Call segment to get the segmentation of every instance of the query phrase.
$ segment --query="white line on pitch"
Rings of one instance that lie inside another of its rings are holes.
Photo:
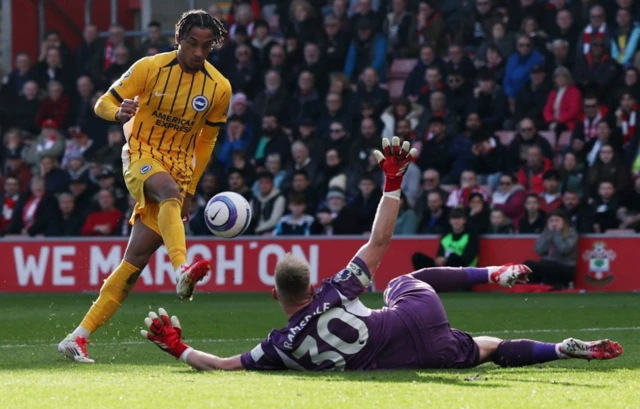
[[[633,331],[640,330],[640,326],[634,327],[613,327],[591,328],[565,329],[534,329],[514,330],[492,331],[474,331],[469,333],[476,335],[485,334],[515,334],[538,333],[559,333],[582,332],[626,331]],[[187,339],[188,342],[213,343],[255,342],[261,341],[264,338],[245,338],[243,339]],[[58,345],[53,343],[39,343],[33,344],[0,345],[0,349],[31,347],[53,347]],[[147,341],[126,340],[128,341],[121,341],[97,342],[96,345],[136,345],[147,344]]]

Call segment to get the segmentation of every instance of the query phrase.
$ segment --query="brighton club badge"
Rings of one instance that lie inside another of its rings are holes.
[[[585,277],[585,281],[589,284],[595,286],[603,286],[607,285],[613,281],[615,277],[610,270],[612,262],[616,259],[616,255],[615,250],[607,249],[605,242],[598,241],[593,244],[593,249],[585,251],[582,256],[584,260],[589,262],[589,270]]]

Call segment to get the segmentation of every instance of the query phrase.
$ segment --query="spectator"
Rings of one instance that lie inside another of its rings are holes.
[[[251,44],[255,61],[258,65],[258,68],[268,66],[268,58],[270,50],[277,42],[275,38],[271,36],[269,32],[270,28],[268,23],[264,20],[257,20],[254,25],[254,35]]]
[[[578,161],[576,156],[573,152],[569,151],[564,154],[562,164],[558,170],[560,175],[560,181],[561,185],[560,190],[562,192],[570,191],[577,192],[579,196],[582,196],[584,181],[584,164]]]
[[[574,24],[574,20],[570,11],[565,9],[557,12],[555,20],[555,24],[549,32],[551,40],[562,40],[567,42],[569,46],[569,55],[576,55],[577,45],[576,39],[578,38],[579,32],[578,24]],[[581,49],[579,53],[583,53]]]
[[[579,194],[574,191],[566,191],[563,195],[563,203],[558,210],[564,211],[567,216],[571,226],[580,234],[591,232],[591,228],[588,224],[588,210],[585,205],[581,202]]]
[[[374,155],[374,149],[370,149],[365,152],[365,162],[359,165],[351,166],[347,175],[347,193],[349,197],[356,197],[359,193],[359,183],[364,174],[370,174],[377,186],[382,186],[384,182],[384,175]],[[405,187],[405,182],[403,177],[403,183],[401,187]]]
[[[527,36],[532,41],[533,45],[533,49],[537,51],[542,55],[546,54],[547,50],[547,33],[540,29],[539,25],[535,18],[528,16],[522,20],[520,27],[520,32]]]
[[[327,5],[322,11],[327,15],[331,15],[332,13],[340,24],[341,28],[347,36],[351,35],[350,27],[350,23],[349,19],[351,14],[356,10],[354,9],[349,10],[349,5],[347,0],[333,0],[330,5]]]
[[[314,87],[314,79],[313,74],[308,71],[302,71],[298,77],[298,88],[289,101],[286,115],[288,127],[292,128],[298,125],[300,121],[310,119],[316,122],[319,118],[321,113],[321,100],[317,91]]]
[[[115,202],[115,207],[123,212],[127,209],[128,196],[122,188],[117,184],[115,172],[109,168],[105,168],[97,177],[97,182],[99,189],[110,191]],[[100,204],[100,191],[94,196],[94,202]]]
[[[431,94],[437,91],[450,92],[443,80],[442,72],[439,67],[435,66],[426,67],[423,80],[419,88],[415,89],[413,93],[408,97],[410,98],[415,95],[415,102],[423,106],[427,106],[430,100]]]
[[[329,128],[328,137],[328,142],[327,146],[328,150],[335,149],[338,153],[340,158],[346,163],[349,157],[349,149],[351,145],[351,139],[349,133],[345,129],[343,123],[339,122],[331,122]]]
[[[322,235],[351,235],[359,233],[359,228],[356,216],[351,208],[346,205],[346,197],[344,192],[338,188],[331,188],[327,194],[326,199],[326,206],[318,210],[317,219],[321,227],[319,233]]]
[[[107,88],[125,74],[135,60],[134,56],[135,52],[132,55],[132,51],[125,45],[123,44],[115,47],[114,55],[114,59],[104,71],[103,71],[101,79],[102,87]]]
[[[472,193],[480,193],[487,202],[489,198],[488,193],[481,187],[477,183],[477,176],[475,172],[471,170],[466,170],[461,174],[459,187],[451,191],[448,197],[446,205],[451,208],[462,207],[468,206],[470,197]]]
[[[449,222],[451,226],[451,231],[442,236],[436,258],[434,259],[422,253],[415,253],[412,257],[413,266],[415,270],[432,267],[474,267],[477,263],[477,259],[479,251],[479,240],[476,234],[467,230],[465,213],[463,209],[453,209],[449,214]]]
[[[394,228],[394,235],[413,235],[417,233],[419,219],[415,211],[409,207],[409,203],[408,203],[404,194],[401,194],[400,203],[400,208],[398,218]]]
[[[454,71],[459,72],[466,78],[474,78],[476,73],[474,65],[470,58],[466,54],[462,46],[458,44],[453,44],[449,46],[448,53],[448,61],[446,67],[446,71],[450,72]]]
[[[36,236],[43,235],[45,230],[46,222],[51,216],[51,211],[57,209],[56,204],[54,199],[46,194],[44,180],[38,177],[31,178],[29,192],[21,197],[15,205],[11,221],[6,231],[7,235],[28,236]]]
[[[637,119],[640,109],[637,101],[633,94],[626,89],[622,94],[620,102],[620,107],[615,111],[616,125],[622,136],[622,143],[623,147],[627,147],[631,140],[637,133],[636,123],[637,125]]]
[[[597,124],[602,121],[607,117],[608,109],[606,105],[599,104],[598,99],[594,94],[586,94],[583,100],[583,112],[584,110],[583,120],[578,122],[572,133],[571,140],[571,150],[578,155],[584,156],[584,145],[597,138],[596,130],[597,128]]]
[[[506,156],[506,149],[498,138],[485,132],[478,132],[472,138],[472,146],[471,150],[472,156],[470,162],[470,168],[475,171],[480,179],[482,184],[488,184],[492,186],[496,186],[501,173],[505,170]]]
[[[425,170],[428,168],[432,168],[439,172],[439,174],[447,175],[451,169],[452,161],[449,152],[451,141],[450,135],[445,134],[446,126],[443,118],[436,116],[429,119],[429,135],[420,152],[417,163],[421,170]]]
[[[91,183],[87,172],[86,173],[71,177],[69,183],[69,192],[73,195],[74,199],[75,208],[79,210],[84,215],[89,211],[93,204],[92,197],[94,193],[94,185]]]
[[[255,182],[256,178],[256,167],[260,166],[264,166],[264,160],[255,161],[255,165],[247,160],[247,156],[245,151],[239,150],[232,152],[231,158],[232,156],[232,167],[241,170],[248,186],[250,186]]]
[[[269,153],[278,153],[285,163],[288,158],[290,146],[289,140],[280,127],[277,115],[271,112],[267,112],[262,119],[261,133],[254,139],[248,151],[250,156],[253,160],[260,160],[265,158]]]
[[[543,179],[544,191],[540,194],[541,200],[540,204],[541,210],[548,214],[557,208],[562,204],[562,197],[560,189],[560,175],[556,170],[552,169],[544,172]]]
[[[309,118],[301,120],[294,132],[294,138],[304,143],[310,151],[310,157],[317,163],[321,163],[325,160],[326,146],[326,140],[318,136],[316,132],[316,122]]]
[[[527,151],[527,159],[525,164],[520,169],[517,174],[518,183],[524,187],[528,192],[532,192],[540,195],[544,190],[543,176],[547,170],[553,169],[551,161],[543,156],[541,148],[535,145],[531,145]]]
[[[339,93],[329,92],[326,97],[326,104],[324,112],[318,121],[316,129],[319,136],[325,139],[330,136],[330,127],[332,123],[343,123],[347,122],[347,110],[344,105],[342,97]]]
[[[555,39],[551,44],[551,55],[546,63],[548,72],[553,72],[557,67],[566,67],[569,71],[573,71],[575,67],[575,61],[574,57],[575,53],[571,53],[570,46],[569,42],[565,40],[561,39]]]
[[[57,197],[58,205],[58,212],[52,212],[52,218],[45,221],[46,226],[43,234],[48,237],[75,237],[80,236],[85,220],[85,216],[76,208],[73,195],[69,193],[62,193]]]
[[[592,198],[596,197],[602,181],[609,181],[613,183],[617,192],[625,192],[630,186],[630,172],[621,162],[617,156],[612,145],[608,144],[602,144],[598,153],[598,158],[592,167],[589,168],[586,180],[586,189],[588,197]]]
[[[62,85],[56,81],[50,81],[47,85],[47,95],[42,102],[36,118],[36,127],[40,128],[45,120],[50,119],[54,121],[61,126],[66,123],[68,113],[70,106],[70,99],[64,92]]]
[[[45,183],[45,190],[47,195],[55,195],[64,192],[67,188],[69,180],[69,174],[60,168],[58,160],[52,157],[44,156],[40,162],[40,177],[44,179]]]
[[[480,132],[481,124],[478,114],[474,112],[470,112],[467,116],[465,126],[466,130],[461,134],[454,138],[449,147],[449,156],[452,161],[452,169],[448,177],[445,178],[445,182],[455,184],[459,179],[463,171],[470,168],[473,160],[473,152],[474,136]]]
[[[116,235],[118,226],[123,215],[123,212],[114,207],[115,202],[115,198],[112,192],[106,189],[102,189],[98,194],[98,198],[99,210],[89,213],[82,227],[81,232],[81,236],[109,236]]]
[[[634,184],[633,189],[623,194],[620,201],[620,206],[617,213],[618,218],[621,222],[620,227],[622,229],[630,229],[636,232],[640,231],[640,177],[635,176],[634,179]]]
[[[283,165],[280,156],[276,153],[272,153],[267,156],[265,163],[265,167],[267,171],[271,173],[274,177],[273,181],[275,187],[279,189],[286,175],[286,171],[283,169]],[[259,189],[256,183],[254,190],[255,195],[259,194]]]
[[[513,175],[507,174],[502,174],[499,179],[499,184],[497,190],[493,193],[492,200],[492,208],[502,210],[508,218],[516,222],[524,216],[525,208],[525,203],[526,193],[523,187],[517,183],[517,179]]]
[[[2,235],[6,232],[8,227],[11,222],[14,210],[18,201],[20,198],[20,182],[16,177],[10,176],[4,177],[2,196],[2,212],[0,220],[0,235]]]
[[[314,11],[311,4],[309,2],[302,0],[292,1],[289,9],[290,23],[284,31],[286,40],[294,39],[297,45],[301,46],[307,43],[312,42],[317,43],[319,36],[319,29]]]
[[[426,137],[427,135],[429,123],[431,117],[440,117],[444,119],[446,126],[446,133],[449,135],[457,135],[459,131],[458,124],[458,119],[453,111],[447,108],[447,101],[445,93],[439,90],[438,90],[431,93],[429,97],[429,106],[425,108],[421,116],[420,121],[415,130],[419,137]]]
[[[63,157],[61,165],[65,170],[69,165],[69,163],[72,157],[81,157],[84,155],[89,156],[93,155],[92,151],[97,151],[93,145],[93,140],[90,139],[87,134],[79,131],[73,133],[73,137],[67,144]]]
[[[349,165],[353,166],[357,166],[366,164],[368,160],[368,152],[373,149],[379,149],[381,145],[381,137],[376,127],[375,122],[371,119],[363,119],[360,128],[360,135],[354,139],[349,151]]]
[[[359,184],[359,193],[356,197],[351,206],[355,214],[358,225],[358,233],[370,234],[377,209],[382,196],[382,192],[373,179],[372,175],[365,174],[361,178]]]
[[[634,67],[627,67],[624,72],[624,76],[623,85],[625,90],[627,89],[631,91],[632,94],[637,101],[640,95],[640,72]]]
[[[102,66],[101,70],[107,70],[111,65],[116,63],[117,58],[116,54],[118,47],[123,47],[127,49],[127,58],[135,59],[136,53],[134,47],[125,41],[125,31],[123,27],[118,25],[112,25],[109,29],[109,35],[106,42],[102,58]],[[124,53],[120,53],[122,58]],[[126,66],[125,71],[129,68]]]
[[[310,151],[307,145],[301,141],[296,141],[291,146],[292,163],[288,167],[286,176],[282,182],[282,189],[288,191],[291,187],[294,173],[298,170],[304,170],[307,174],[314,188],[319,185],[320,171],[320,166],[310,155]]]
[[[408,58],[415,57],[417,53],[418,41],[418,35],[424,36],[424,29],[426,24],[416,26],[414,15],[407,11],[407,0],[393,0],[391,6],[391,12],[387,14],[383,26],[383,31],[388,43],[387,53],[389,58]],[[420,24],[422,14],[418,14],[418,24]],[[443,33],[433,32],[428,34],[434,34],[442,36]],[[440,30],[444,29],[440,20]],[[427,19],[424,19],[425,24]]]
[[[329,14],[324,16],[324,35],[321,44],[322,53],[325,57],[327,66],[327,71],[332,72],[343,71],[345,64],[349,45],[348,36],[346,29],[340,22],[335,14]]]
[[[372,6],[372,0],[356,0],[349,3],[358,3],[354,10],[358,10],[351,16],[350,26],[352,29],[351,37],[354,39],[358,38],[359,31],[362,24],[361,20],[367,21],[368,25],[372,31],[378,33],[382,32],[382,26],[383,22],[381,17]]]
[[[525,86],[527,81],[534,66],[543,64],[543,57],[537,51],[532,50],[533,42],[527,37],[522,35],[518,38],[517,45],[517,52],[509,57],[505,73],[503,87],[507,97],[514,99],[520,90]]]
[[[424,206],[422,211],[417,211],[417,213],[420,218],[420,222],[418,226],[418,232],[422,234],[445,234],[449,229],[449,222],[448,220],[449,208],[445,207],[442,195],[436,191],[425,192],[424,194],[426,206]]]
[[[83,75],[76,80],[76,91],[77,95],[72,100],[67,117],[67,123],[71,131],[78,131],[82,129],[86,131],[94,126],[95,126],[97,116],[95,115],[92,102],[95,88],[92,79],[87,75]]]
[[[589,53],[578,58],[574,71],[574,78],[576,83],[584,88],[592,88],[597,91],[600,97],[608,96],[615,83],[619,70],[618,63],[609,56],[608,49],[608,43],[601,39],[594,39],[591,44]]]
[[[294,173],[292,184],[291,192],[304,194],[307,205],[308,213],[315,213],[318,207],[318,199],[319,195],[317,190],[311,187],[311,183],[305,170],[299,170]]]
[[[514,227],[512,222],[505,214],[503,210],[495,208],[491,210],[490,217],[490,225],[489,229],[488,234],[514,234]]]
[[[610,145],[614,148],[614,152],[621,152],[620,135],[621,134],[613,132],[610,125],[607,121],[603,120],[596,125],[596,138],[591,140],[585,145],[584,150],[586,157],[586,161],[589,167],[593,167],[596,163],[598,159],[600,150],[606,144]]]
[[[507,32],[504,22],[500,20],[496,20],[492,22],[490,38],[485,38],[477,52],[474,61],[476,68],[488,67],[493,73],[499,65],[503,77],[506,61],[502,61],[505,56],[509,56],[513,54],[515,50],[515,36],[511,33]],[[494,58],[499,57],[499,61]],[[491,53],[488,51],[491,49]],[[501,79],[499,82],[502,83]]]
[[[320,193],[323,197],[331,187],[338,187],[345,190],[347,185],[346,167],[342,160],[342,158],[337,150],[333,149],[330,149],[326,151],[324,163],[325,163],[323,174],[325,180],[320,189]]]
[[[82,75],[88,75],[93,79],[99,78],[102,68],[101,63],[104,53],[104,42],[98,38],[98,29],[95,25],[89,24],[84,27],[83,34],[83,41],[76,51],[76,72]]]
[[[286,63],[285,56],[285,50],[281,45],[277,44],[272,46],[269,53],[269,63],[268,65],[269,69],[275,71],[280,74],[282,87],[286,91],[288,92],[292,90],[294,83],[294,77],[292,67]]]
[[[550,130],[555,131],[559,135],[562,131],[574,129],[581,113],[580,107],[581,99],[580,91],[573,85],[573,81],[570,72],[564,67],[557,67],[553,74],[555,89],[550,93],[543,111],[543,117]]]
[[[28,189],[32,174],[28,165],[24,161],[18,151],[9,151],[5,158],[5,164],[4,175],[0,176],[1,183],[4,184],[6,179],[12,177],[18,179],[21,191],[23,194]]]
[[[247,36],[252,36],[255,26],[254,19],[257,14],[253,11],[251,6],[241,2],[236,2],[240,4],[234,4],[233,14],[230,14],[229,23],[231,25],[229,29],[229,37],[233,40],[237,40],[236,35],[241,31],[246,32]]]
[[[16,96],[21,93],[26,83],[36,79],[35,73],[31,66],[31,58],[29,54],[25,52],[19,52],[15,58],[15,66],[16,68],[7,75],[5,87],[12,96]]]
[[[279,219],[284,214],[286,203],[286,199],[274,185],[273,175],[268,172],[262,172],[257,177],[259,185],[260,194],[252,198],[251,202],[252,212],[252,223],[251,230],[252,234],[261,235],[270,235],[275,227]]]
[[[38,98],[38,84],[34,81],[27,81],[24,85],[21,93],[18,97],[16,101],[9,106],[7,112],[7,125],[16,127],[31,133],[37,133],[36,120],[40,107],[40,101]]]
[[[25,160],[32,168],[32,173],[37,173],[41,158],[47,156],[58,159],[62,157],[65,149],[65,141],[63,137],[58,131],[58,123],[50,119],[42,121],[42,132],[31,144],[24,154]]]
[[[246,150],[253,141],[254,137],[249,128],[236,116],[232,116],[227,119],[227,124],[224,128],[223,133],[221,136],[221,143],[217,144],[218,148],[217,158],[221,164],[228,168],[232,165],[232,152],[240,150]]]
[[[405,81],[402,95],[409,98],[412,103],[416,103],[419,95],[419,91],[425,86],[425,76],[426,70],[430,67],[434,67],[439,72],[441,72],[444,66],[444,62],[437,57],[434,47],[427,45],[421,46],[419,58],[416,64]]]
[[[553,153],[551,146],[547,140],[538,133],[535,125],[532,119],[525,118],[520,121],[519,127],[519,131],[509,146],[507,159],[507,172],[512,173],[516,173],[519,168],[527,162],[528,158],[528,152],[530,147],[535,146],[539,147],[544,158],[550,161],[552,157]]]
[[[590,209],[589,222],[591,226],[591,232],[598,233],[606,233],[610,230],[618,229],[620,222],[617,216],[619,204],[614,183],[608,180],[604,180],[600,182],[598,190],[598,196],[594,199]]]
[[[418,105],[414,105],[406,98],[400,98],[391,106],[385,110],[381,116],[381,120],[384,124],[384,128],[381,136],[390,140],[395,135],[396,125],[400,120],[408,120],[413,130],[418,124],[423,108]]]
[[[205,204],[208,203],[211,198],[222,191],[221,187],[219,185],[218,180],[218,176],[213,173],[205,173],[202,177],[201,181],[199,185],[199,194]]]
[[[280,218],[274,230],[274,236],[310,236],[315,228],[315,221],[314,217],[306,213],[306,203],[304,194],[300,193],[293,193],[289,195],[288,208],[290,213]]]
[[[344,68],[345,74],[353,81],[357,80],[360,75],[367,67],[371,66],[376,72],[378,77],[383,83],[386,82],[386,60],[387,42],[386,38],[375,29],[376,23],[368,17],[360,17],[357,22],[357,35],[352,42],[349,48]]]
[[[113,125],[108,128],[107,141],[106,145],[96,149],[95,156],[100,157],[107,164],[114,168],[120,167],[122,161],[121,156],[122,148],[125,143],[123,132],[121,126]],[[91,151],[88,156],[85,149],[83,153],[84,157],[91,157]]]
[[[289,96],[287,90],[281,85],[281,77],[278,71],[274,70],[269,70],[264,74],[265,89],[256,96],[253,102],[253,107],[257,115],[260,117],[264,116],[268,112],[272,112],[279,117],[283,114],[289,100]]]
[[[62,59],[60,49],[56,48],[49,48],[46,52],[45,59],[37,64],[35,70],[35,76],[39,89],[46,89],[49,82],[52,81],[57,81],[66,89],[71,89],[73,82],[73,74],[70,69],[70,67],[64,66],[64,63]]]
[[[567,288],[574,279],[578,247],[578,235],[574,228],[570,226],[566,215],[559,210],[555,210],[548,217],[545,230],[538,237],[535,244],[535,251],[542,258],[538,261],[529,260],[524,262],[532,271],[529,275],[529,282],[535,284],[544,284],[554,286],[554,288]]]
[[[546,80],[546,74],[544,68],[540,65],[534,65],[531,71],[529,83],[520,90],[515,100],[515,110],[514,115],[516,120],[520,121],[525,118],[529,118],[533,120],[537,126],[541,126],[544,121],[543,112],[548,99],[550,88]]]
[[[432,168],[423,171],[420,189],[421,191],[413,207],[418,215],[422,214],[427,205],[428,194],[432,192],[437,192],[441,197],[443,204],[447,200],[449,193],[440,186],[440,175],[438,171]]]
[[[196,196],[193,200],[190,201],[188,211],[188,220],[185,224],[185,234],[188,236],[205,236],[211,233],[206,224],[204,211],[207,203],[201,198]]]
[[[545,227],[546,217],[546,213],[540,210],[540,197],[534,194],[530,194],[526,196],[525,207],[525,213],[524,217],[520,218],[518,226],[518,232],[521,234],[540,234]]]
[[[609,44],[611,42],[611,38],[609,28],[606,23],[605,9],[599,5],[595,5],[590,9],[589,16],[589,23],[580,35],[578,42],[577,52],[578,56],[587,56],[592,50],[594,41],[598,41],[598,44],[603,43]]]
[[[638,48],[638,43],[640,39],[640,28],[637,22],[633,21],[630,9],[619,8],[616,15],[617,29],[612,33],[611,44],[611,57],[623,66],[628,66],[632,64],[635,55]]]
[[[150,21],[147,26],[147,37],[143,40],[140,51],[140,54],[144,55],[148,55],[148,50],[152,48],[157,49],[159,53],[164,53],[173,50],[167,39],[163,34],[161,24],[157,21]]]
[[[454,114],[458,123],[467,114],[469,105],[472,99],[473,94],[472,83],[466,80],[460,72],[456,71],[452,71],[447,74],[447,84],[449,91],[448,107]]]
[[[521,0],[517,2],[509,2],[507,9],[507,13],[509,17],[508,26],[509,29],[514,31],[522,27],[524,21],[528,18],[532,18],[536,21],[543,21],[546,10],[545,4],[539,3],[534,0]]]
[[[503,122],[507,112],[507,101],[506,96],[501,87],[495,83],[493,75],[488,71],[484,70],[479,75],[478,80],[478,87],[475,88],[473,98],[470,105],[469,111],[478,113],[483,129],[492,132],[503,128]]]
[[[235,57],[236,63],[231,71],[229,72],[228,77],[234,91],[235,92],[241,92],[251,97],[252,97],[256,94],[259,81],[259,71],[254,62],[251,47],[246,44],[239,44],[235,50]]]
[[[252,190],[246,184],[243,172],[240,169],[232,168],[227,171],[228,179],[228,186],[230,191],[237,193],[243,196],[246,200],[250,202],[252,200],[253,196]]]
[[[488,233],[490,228],[490,212],[488,206],[483,197],[480,193],[472,193],[469,199],[468,214],[468,221],[467,225],[469,230],[479,235]]]
[[[441,14],[438,10],[435,2],[428,0],[420,0],[418,6],[418,10],[416,26],[417,34],[417,42],[422,46],[427,45],[431,47],[440,54],[444,54],[447,50],[448,42],[444,21]]]
[[[358,82],[357,90],[352,96],[350,104],[351,104],[350,111],[352,115],[361,108],[362,104],[366,101],[371,103],[374,108],[374,115],[380,116],[383,111],[389,104],[389,94],[387,90],[382,89],[379,85],[379,76],[375,69],[371,67],[366,67],[362,73],[362,80]]]

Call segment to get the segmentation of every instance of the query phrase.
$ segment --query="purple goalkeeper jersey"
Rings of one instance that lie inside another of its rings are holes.
[[[406,325],[407,317],[401,317],[402,311],[385,307],[379,310],[372,310],[364,306],[358,297],[370,283],[371,276],[365,263],[356,256],[346,268],[331,278],[324,280],[311,303],[290,318],[285,328],[271,331],[267,338],[249,352],[242,354],[241,361],[244,368],[250,370],[278,370],[282,369],[301,370],[360,370],[410,368],[420,367],[425,351],[415,339],[420,337]]]

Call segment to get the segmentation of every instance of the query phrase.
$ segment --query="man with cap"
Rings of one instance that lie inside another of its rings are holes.
[[[72,133],[72,138],[67,144],[62,161],[61,165],[64,169],[68,168],[71,158],[83,157],[85,154],[90,155],[92,149],[95,150],[94,146],[93,148],[94,143],[85,132],[78,130]]]
[[[86,172],[71,176],[68,188],[74,199],[75,208],[79,210],[84,216],[90,209],[92,205],[93,191],[89,188],[91,185],[87,171]]]
[[[25,160],[32,168],[33,173],[39,173],[39,165],[42,157],[47,156],[60,159],[65,149],[65,141],[63,137],[58,131],[58,125],[53,119],[47,119],[42,124],[42,130],[40,134],[26,150],[25,155],[24,153]]]
[[[357,81],[360,75],[366,67],[370,66],[375,69],[382,83],[386,83],[386,62],[387,40],[380,32],[376,30],[374,21],[367,17],[362,17],[358,19],[357,28],[357,35],[352,41],[347,54],[344,71],[347,76],[353,81]]]
[[[515,115],[515,119],[519,121],[527,117],[535,121],[536,126],[540,127],[545,122],[542,115],[551,87],[544,68],[541,64],[536,64],[531,70],[529,83],[520,90],[515,100],[515,107],[512,107]]]

